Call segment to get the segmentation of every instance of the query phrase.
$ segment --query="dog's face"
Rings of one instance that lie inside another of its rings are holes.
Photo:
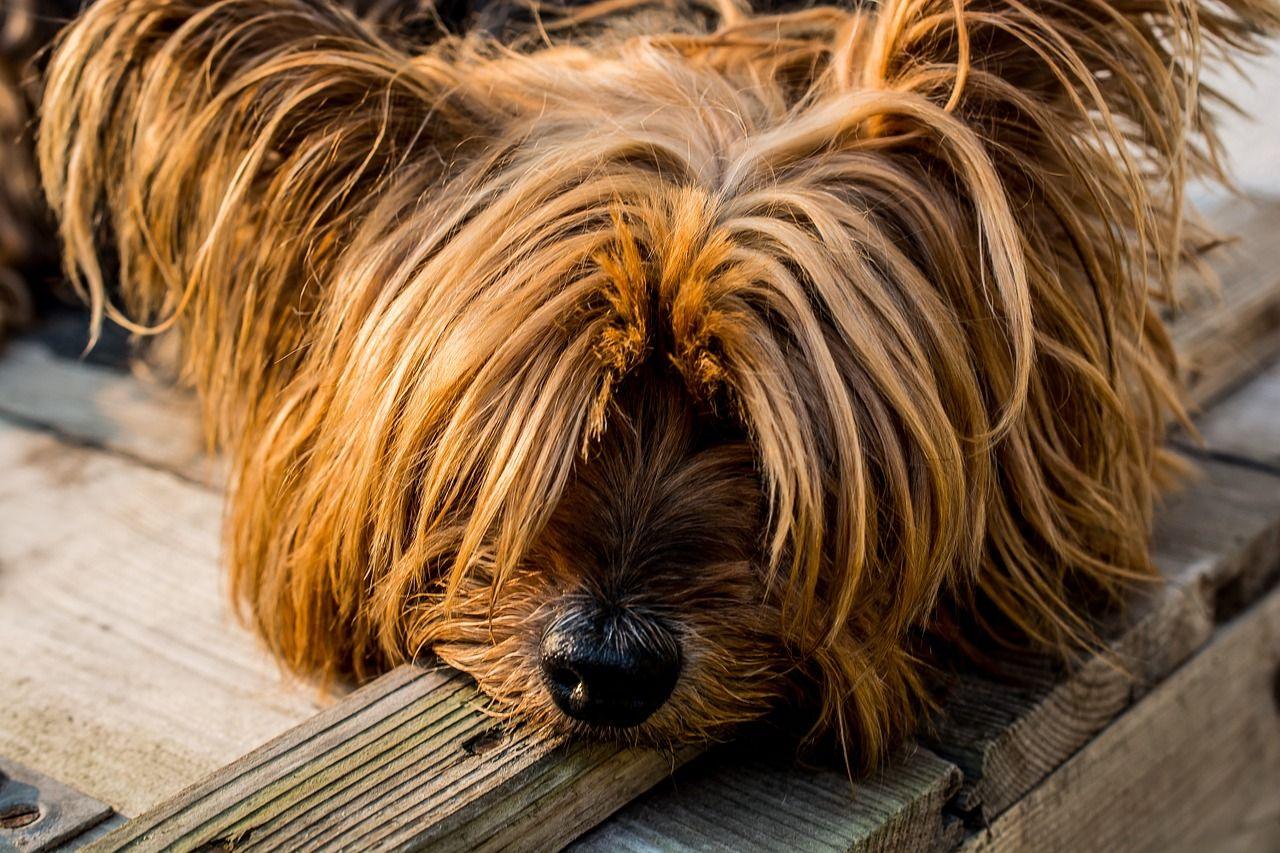
[[[518,118],[504,140],[410,217],[391,198],[377,242],[351,255],[375,275],[377,259],[391,258],[363,338],[339,332],[318,346],[322,362],[344,365],[330,407],[386,413],[371,424],[381,460],[351,463],[352,440],[363,455],[369,433],[337,435],[314,456],[400,484],[400,492],[341,499],[335,509],[400,507],[408,527],[392,569],[374,592],[412,649],[433,649],[519,716],[558,729],[655,743],[714,735],[762,714],[807,676],[840,704],[856,693],[907,694],[902,634],[936,596],[950,566],[972,554],[975,531],[949,519],[944,537],[911,529],[913,516],[959,513],[966,483],[981,484],[986,460],[961,448],[992,428],[999,409],[978,398],[982,385],[1015,382],[1014,352],[979,379],[963,358],[935,359],[967,344],[927,281],[942,274],[971,291],[957,308],[1005,339],[1013,307],[973,283],[985,273],[1001,281],[1007,246],[982,247],[923,202],[933,189],[914,160],[855,140],[833,148],[843,123],[867,105],[852,97],[802,115],[799,138],[756,98],[706,71],[642,51],[625,64],[543,69],[535,63],[502,76],[526,84],[538,72],[560,75],[535,116]],[[344,296],[318,313],[349,322],[364,309]],[[903,234],[940,243],[919,254]]]
[[[621,387],[603,432],[586,457],[576,464],[546,524],[496,593],[493,576],[482,570],[467,577],[455,604],[421,613],[425,641],[449,662],[477,676],[487,693],[503,698],[521,718],[558,730],[662,744],[713,734],[761,714],[779,697],[787,653],[781,642],[781,614],[770,598],[760,540],[766,500],[749,440],[739,424],[694,404],[674,370],[658,370],[631,378]]]
[[[40,136],[42,171],[73,269],[101,317],[109,313],[94,238],[105,223],[115,238],[126,305],[139,317],[176,318],[212,430],[236,462],[227,532],[234,588],[274,651],[300,671],[363,676],[431,650],[472,675],[501,708],[556,731],[656,743],[714,736],[798,695],[859,763],[872,762],[924,701],[924,663],[942,600],[962,604],[975,589],[1024,634],[1049,645],[1080,638],[1080,599],[1151,573],[1145,547],[1159,437],[1176,392],[1170,343],[1149,304],[1151,273],[1169,283],[1187,243],[1179,220],[1184,167],[1211,167],[1212,155],[1186,145],[1200,44],[1247,43],[1280,15],[1254,0],[1226,0],[1198,20],[1179,3],[902,0],[760,18],[727,0],[698,15],[644,2],[588,4],[591,29],[579,45],[511,52],[455,40],[412,57],[331,4],[297,0],[99,0],[69,32],[51,66]],[[616,6],[647,13],[621,23]]]

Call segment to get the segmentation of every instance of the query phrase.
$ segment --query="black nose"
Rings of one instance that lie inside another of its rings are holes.
[[[681,663],[678,643],[666,628],[652,619],[626,614],[606,616],[572,613],[553,622],[543,635],[540,652],[545,684],[556,704],[567,716],[596,726],[627,727],[640,725],[669,698],[679,674]]]

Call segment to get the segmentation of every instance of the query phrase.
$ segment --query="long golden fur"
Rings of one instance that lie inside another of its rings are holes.
[[[1066,649],[1088,637],[1090,609],[1153,574],[1146,547],[1166,419],[1181,414],[1173,351],[1153,302],[1172,300],[1173,275],[1197,243],[1181,218],[1187,177],[1220,174],[1199,66],[1249,48],[1280,20],[1269,0],[885,0],[873,6],[755,14],[738,0],[691,6],[622,0],[570,7],[531,6],[504,46],[482,36],[448,37],[422,49],[323,0],[100,0],[63,36],[48,75],[39,151],[48,197],[60,217],[68,269],[96,312],[141,331],[178,327],[212,436],[234,460],[226,539],[235,592],[275,653],[299,672],[363,677],[428,650],[471,674],[500,707],[553,730],[658,743],[717,736],[783,702],[804,701],[859,765],[872,764],[928,703],[929,662],[949,647],[981,643],[970,624]],[[536,658],[548,622],[575,598],[598,601],[666,623],[684,654],[672,697],[641,726],[605,730],[568,719],[547,697]],[[100,240],[118,252],[123,305],[105,298]]]

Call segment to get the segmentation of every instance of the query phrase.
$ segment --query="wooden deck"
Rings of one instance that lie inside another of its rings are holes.
[[[1102,653],[1067,672],[1041,659],[1010,659],[1004,677],[962,673],[953,682],[934,725],[882,770],[853,786],[839,768],[801,768],[750,740],[677,754],[544,742],[497,728],[468,679],[439,667],[403,667],[348,695],[328,695],[286,678],[230,614],[219,562],[219,466],[203,451],[190,398],[112,366],[76,360],[78,321],[59,320],[0,353],[0,851],[92,845],[96,849],[302,849],[865,850],[1280,850],[1280,377],[1280,202],[1213,199],[1217,220],[1242,240],[1214,260],[1224,284],[1221,298],[1198,301],[1174,326],[1196,401],[1202,442],[1176,438],[1201,474],[1162,506],[1153,544],[1169,583],[1138,600]],[[1269,137],[1243,126],[1232,130],[1246,190],[1280,196],[1275,125]]]

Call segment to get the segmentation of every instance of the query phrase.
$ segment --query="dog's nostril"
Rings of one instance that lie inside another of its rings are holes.
[[[564,620],[550,627],[544,635],[540,650],[545,682],[552,699],[567,716],[590,724],[608,727],[630,727],[641,724],[668,699],[678,677],[681,663],[678,646],[665,630],[651,624],[642,632],[603,628],[598,622],[577,618]]]
[[[568,691],[572,691],[580,687],[581,683],[581,679],[575,671],[565,666],[551,666],[548,671],[548,675],[553,684],[562,690]]]

